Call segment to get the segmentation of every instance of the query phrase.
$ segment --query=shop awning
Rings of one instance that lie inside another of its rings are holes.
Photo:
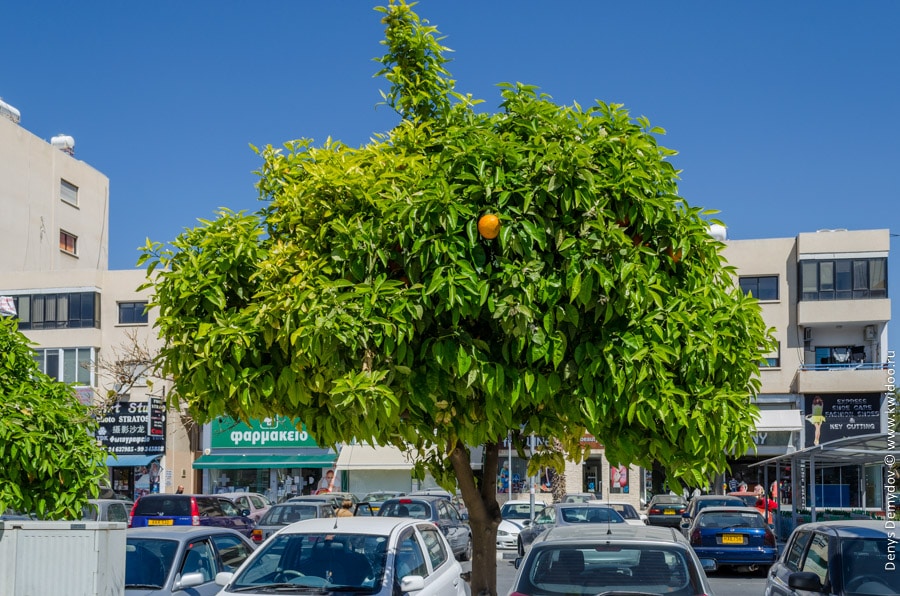
[[[410,470],[415,466],[411,455],[393,446],[374,446],[364,445],[346,445],[342,447],[337,462],[337,470]]]
[[[797,431],[801,430],[802,424],[801,414],[800,410],[759,410],[760,418],[756,423],[756,430],[773,432],[782,431]]]
[[[244,453],[246,454],[233,454],[221,455],[213,454],[200,456],[193,464],[193,469],[231,469],[254,468],[331,468],[335,462],[335,454],[317,454],[305,455],[301,454],[289,455],[281,455]]]
[[[158,453],[147,455],[143,454],[139,455],[121,455],[117,458],[111,455],[107,458],[106,463],[107,467],[136,467],[149,465],[152,460],[160,458],[163,455]]]

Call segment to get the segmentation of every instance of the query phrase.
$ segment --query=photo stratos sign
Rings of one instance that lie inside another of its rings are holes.
[[[261,420],[251,420],[249,424],[222,415],[211,422],[211,448],[261,448],[284,447],[318,447],[299,420],[281,416],[277,416]]]
[[[158,435],[148,435],[149,411],[147,402],[117,402],[99,421],[99,427],[96,437],[98,441],[104,445],[110,454],[121,455],[142,455],[161,454],[165,452],[165,420],[162,421],[162,433]]]

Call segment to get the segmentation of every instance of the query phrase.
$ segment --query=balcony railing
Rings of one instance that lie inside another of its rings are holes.
[[[799,370],[806,371],[828,371],[839,370],[843,371],[856,370],[885,370],[889,367],[887,363],[869,362],[856,362],[854,363],[811,364],[802,364]]]

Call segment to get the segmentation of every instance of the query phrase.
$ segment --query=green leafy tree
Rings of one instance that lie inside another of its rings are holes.
[[[29,340],[18,331],[16,320],[0,316],[0,513],[8,508],[37,515],[40,519],[80,519],[82,510],[88,499],[97,496],[101,480],[107,477],[106,454],[93,437],[98,423],[90,415],[87,407],[79,403],[72,388],[49,377],[39,370]]]
[[[255,213],[223,212],[178,236],[169,247],[148,241],[143,251],[163,339],[160,364],[199,421],[224,413],[250,419],[280,414],[299,417],[319,443],[333,445],[350,440],[395,445],[419,452],[421,473],[426,467],[445,487],[459,486],[468,509],[474,540],[472,593],[495,593],[495,534],[500,520],[495,488],[499,445],[510,429],[554,439],[559,448],[539,449],[529,465],[563,467],[564,457],[578,462],[587,454],[579,439],[589,431],[606,445],[608,459],[622,463],[664,462],[671,476],[698,483],[751,445],[758,364],[770,341],[756,302],[738,292],[702,212],[677,195],[677,172],[668,159],[675,153],[657,144],[661,131],[617,105],[559,106],[527,84],[502,84],[500,111],[479,114],[474,99],[455,92],[436,30],[401,1],[382,8],[387,50],[380,73],[391,85],[383,100],[401,116],[396,128],[358,149],[330,140],[317,148],[308,138],[262,149],[258,189],[265,206]],[[499,217],[499,236],[489,240],[478,233],[479,218],[487,213]],[[484,445],[483,480],[476,483],[468,446]]]

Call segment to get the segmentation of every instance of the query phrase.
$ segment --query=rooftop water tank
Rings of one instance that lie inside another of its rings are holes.
[[[720,224],[711,224],[709,227],[709,232],[712,237],[717,240],[723,242],[727,240],[727,230],[725,226]]]
[[[0,116],[7,118],[13,122],[17,124],[20,122],[20,114],[19,110],[7,103],[0,99]]]
[[[75,142],[73,137],[71,136],[61,134],[51,138],[50,142],[52,146],[70,155],[74,155],[74,150]]]

